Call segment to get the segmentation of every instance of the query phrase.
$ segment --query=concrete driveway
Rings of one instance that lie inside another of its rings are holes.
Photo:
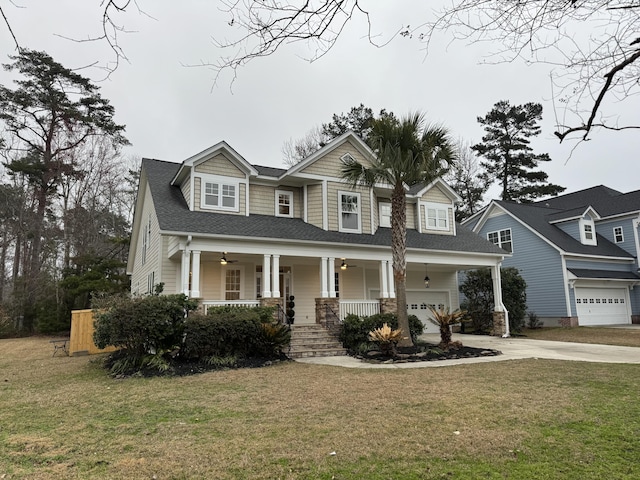
[[[502,338],[498,337],[454,334],[452,340],[459,340],[466,346],[480,348],[500,350],[503,354],[496,356],[454,360],[419,362],[387,364],[370,364],[348,356],[307,358],[296,360],[305,363],[340,366],[350,368],[415,368],[442,367],[461,364],[478,363],[533,358],[578,361],[608,363],[621,363],[640,364],[640,348],[604,345],[548,341],[522,338]],[[438,334],[429,334],[421,336],[425,341],[437,344],[440,340]]]

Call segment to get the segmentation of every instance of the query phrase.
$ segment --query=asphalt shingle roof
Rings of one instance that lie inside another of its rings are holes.
[[[151,159],[143,159],[143,168],[146,173],[161,230],[168,232],[262,238],[329,243],[390,246],[391,242],[391,232],[389,228],[379,228],[374,235],[362,234],[352,234],[325,230],[304,222],[302,219],[259,215],[243,216],[209,212],[190,211],[186,202],[179,188],[170,184],[181,164]],[[412,248],[444,251],[481,253],[503,255],[508,253],[462,226],[457,224],[457,236],[445,235],[421,234],[415,230],[407,230],[407,247]],[[259,169],[271,167],[255,167]]]
[[[639,276],[632,272],[617,271],[605,270],[585,269],[569,268],[568,270],[578,278],[605,279],[634,280],[640,281],[640,276]]]
[[[526,224],[565,252],[588,255],[628,258],[633,258],[629,253],[597,233],[597,245],[584,245],[579,241],[569,235],[555,225],[549,223],[551,218],[557,218],[559,211],[554,208],[545,206],[542,202],[531,204],[522,204],[505,201],[496,201],[496,203]]]
[[[545,206],[560,210],[564,210],[586,208],[591,206],[603,217],[640,211],[640,190],[624,193],[618,191],[602,185],[586,189],[537,202],[532,205]]]

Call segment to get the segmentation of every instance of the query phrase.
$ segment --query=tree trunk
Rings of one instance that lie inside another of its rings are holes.
[[[452,335],[450,327],[450,325],[441,323],[440,326],[440,333],[441,339],[440,348],[444,349],[448,349],[452,339]]]
[[[396,292],[397,308],[398,328],[403,331],[403,337],[398,343],[398,347],[411,347],[413,344],[410,333],[407,310],[406,289],[406,200],[404,188],[402,182],[398,182],[394,187],[392,195],[392,216],[391,220],[392,240],[392,252],[393,268]]]

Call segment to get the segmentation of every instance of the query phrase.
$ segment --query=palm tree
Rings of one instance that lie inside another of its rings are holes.
[[[406,189],[417,184],[426,184],[444,174],[454,159],[454,148],[447,129],[441,126],[426,125],[422,113],[412,113],[400,119],[383,117],[373,120],[372,131],[368,139],[369,145],[376,154],[370,165],[364,165],[353,159],[346,161],[342,169],[342,177],[354,186],[359,184],[370,186],[381,183],[390,185],[392,189],[391,201],[392,207],[391,223],[393,268],[396,291],[398,326],[406,335],[397,345],[404,347],[413,345],[409,332],[409,326],[406,305]]]

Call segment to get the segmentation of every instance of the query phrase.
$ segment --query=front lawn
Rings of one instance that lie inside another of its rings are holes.
[[[495,362],[435,368],[401,369],[351,369],[287,362],[264,368],[212,372],[186,377],[112,379],[91,357],[51,357],[52,349],[46,338],[0,340],[0,474],[1,478],[184,479],[506,479],[635,479],[640,477],[637,453],[640,449],[640,366],[533,360]]]
[[[554,327],[546,328],[536,329],[524,329],[522,334],[528,338],[544,340],[613,345],[623,346],[640,347],[640,328],[634,329],[597,327],[576,327],[570,328]]]

